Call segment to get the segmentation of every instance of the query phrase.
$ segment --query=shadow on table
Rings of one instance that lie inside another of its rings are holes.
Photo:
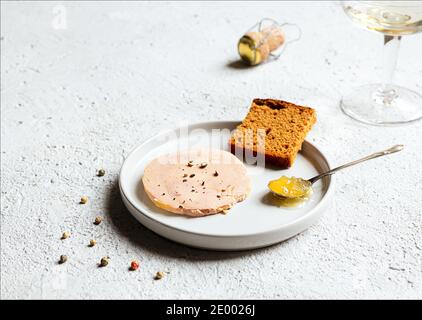
[[[231,61],[226,64],[226,67],[233,69],[250,69],[254,67],[247,64],[241,60],[234,60],[236,61]]]
[[[143,249],[151,252],[170,257],[201,261],[202,260],[215,260],[234,259],[250,255],[282,245],[280,244],[265,248],[245,251],[232,251],[228,252],[220,251],[209,251],[185,246],[164,238],[149,230],[136,220],[127,209],[122,201],[117,180],[114,181],[107,198],[107,214],[111,221],[111,224],[118,234],[128,239],[128,241],[132,242]]]

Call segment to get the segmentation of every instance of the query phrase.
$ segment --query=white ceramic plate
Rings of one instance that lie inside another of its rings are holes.
[[[197,218],[191,218],[168,213],[154,205],[145,193],[141,179],[145,167],[148,162],[159,155],[187,149],[210,147],[228,150],[228,140],[231,132],[239,123],[238,121],[219,121],[201,123],[181,127],[158,134],[134,149],[125,160],[121,169],[119,180],[120,189],[124,203],[135,218],[148,228],[162,236],[180,243],[195,247],[218,250],[240,250],[264,247],[287,239],[294,236],[303,231],[316,222],[326,207],[333,188],[332,183],[332,177],[326,177],[314,184],[313,193],[310,199],[300,207],[290,208],[275,206],[268,194],[267,184],[269,180],[275,179],[282,175],[288,175],[309,178],[329,169],[329,165],[323,154],[310,143],[305,141],[292,168],[284,171],[267,165],[265,168],[247,165],[248,173],[251,179],[252,192],[246,200],[235,205],[226,215],[220,214]]]

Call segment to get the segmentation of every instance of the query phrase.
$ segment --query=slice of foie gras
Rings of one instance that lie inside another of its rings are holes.
[[[211,149],[195,149],[164,155],[154,159],[146,166],[142,180],[146,193],[155,205],[167,211],[177,214],[196,217],[209,215],[224,212],[229,209],[236,203],[244,200],[250,192],[250,182],[246,168],[242,162],[232,154],[223,150]]]

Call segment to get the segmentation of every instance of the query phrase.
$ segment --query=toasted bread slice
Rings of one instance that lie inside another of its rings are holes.
[[[269,99],[254,99],[247,115],[243,121],[236,129],[229,141],[232,153],[240,149],[247,150],[255,156],[260,154],[265,156],[265,161],[274,164],[283,168],[288,168],[292,166],[297,155],[307,134],[311,129],[312,125],[316,122],[316,113],[314,109],[279,100]],[[262,136],[264,139],[264,149],[259,147]]]

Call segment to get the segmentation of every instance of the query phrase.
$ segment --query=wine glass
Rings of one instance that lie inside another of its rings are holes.
[[[383,61],[384,65],[384,78],[381,83],[365,85],[356,88],[351,92],[343,96],[340,105],[343,112],[354,119],[368,124],[379,125],[392,125],[408,123],[422,118],[422,95],[409,89],[392,84],[392,78],[397,62],[398,52],[402,36],[422,32],[422,1],[343,1],[342,6],[345,12],[353,22],[367,29],[379,32],[384,35]]]

